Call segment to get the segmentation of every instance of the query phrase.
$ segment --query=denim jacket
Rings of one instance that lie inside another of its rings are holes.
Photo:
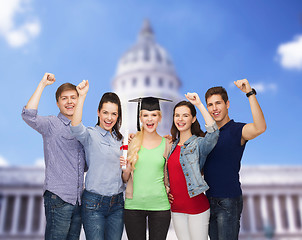
[[[179,160],[185,177],[189,196],[193,197],[200,194],[205,191],[209,188],[202,176],[201,171],[203,167],[206,160],[207,156],[212,150],[215,146],[218,139],[219,131],[217,126],[215,122],[212,126],[206,126],[207,132],[205,137],[198,137],[194,135],[189,138],[181,147],[180,158]],[[177,139],[172,145],[172,147],[168,157],[169,158],[172,153],[175,149],[180,139]]]

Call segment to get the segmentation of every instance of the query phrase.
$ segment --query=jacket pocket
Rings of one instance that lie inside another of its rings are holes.
[[[196,145],[192,146],[190,146],[185,149],[183,153],[183,154],[186,159],[190,164],[194,164],[199,162],[198,158],[199,158],[198,150]]]

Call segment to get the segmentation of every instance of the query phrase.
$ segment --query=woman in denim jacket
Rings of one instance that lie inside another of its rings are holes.
[[[186,97],[189,101],[184,101],[180,102],[174,107],[173,116],[173,122],[171,130],[173,143],[172,148],[168,157],[168,175],[169,173],[172,218],[176,234],[179,240],[196,240],[194,239],[204,240],[208,239],[208,227],[210,212],[208,198],[203,194],[209,188],[202,176],[201,172],[207,156],[217,143],[219,132],[217,125],[201,102],[197,93],[187,93]],[[200,128],[196,115],[196,110],[194,104],[200,111],[205,119],[207,133],[205,134]]]

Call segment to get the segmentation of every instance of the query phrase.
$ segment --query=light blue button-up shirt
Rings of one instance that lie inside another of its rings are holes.
[[[81,204],[81,196],[83,189],[84,171],[85,163],[83,147],[72,134],[69,126],[71,121],[61,113],[56,116],[39,116],[36,109],[29,109],[23,108],[22,115],[23,120],[31,127],[40,133],[43,137],[44,150],[45,168],[45,172],[44,191],[47,190],[57,195],[66,202],[75,205],[77,201]]]
[[[85,181],[85,187],[87,191],[106,196],[111,196],[123,192],[125,189],[125,185],[122,180],[122,171],[120,167],[120,157],[123,151],[119,149],[122,145],[122,140],[117,140],[115,132],[110,133],[99,126],[91,127],[86,127],[81,123],[77,126],[70,126],[72,132],[77,139],[81,142],[84,147],[88,169]]]

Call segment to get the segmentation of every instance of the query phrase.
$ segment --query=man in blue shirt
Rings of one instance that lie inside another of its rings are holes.
[[[79,238],[81,227],[81,216],[80,212],[81,196],[83,189],[83,181],[85,162],[84,151],[82,146],[71,133],[70,126],[71,121],[78,98],[78,94],[75,85],[68,83],[62,84],[57,90],[56,95],[57,105],[60,111],[59,116],[38,116],[37,110],[41,95],[45,87],[54,83],[55,79],[54,75],[49,73],[45,73],[37,88],[25,107],[23,108],[22,115],[23,120],[31,127],[40,133],[43,137],[45,166],[45,178],[43,191],[46,221],[45,239],[75,240]]]
[[[210,213],[209,235],[211,240],[238,240],[240,225],[240,218],[243,206],[242,193],[239,178],[239,174],[243,152],[247,141],[253,139],[263,133],[266,129],[266,123],[261,109],[256,97],[256,91],[252,89],[247,79],[244,79],[233,82],[241,91],[245,93],[249,101],[253,118],[253,122],[248,124],[235,122],[229,118],[228,111],[230,105],[226,90],[222,87],[214,87],[209,89],[205,95],[208,111],[216,122],[220,131],[220,135],[217,144],[207,158],[204,168],[204,176],[206,181],[210,188],[207,192],[207,196],[210,203],[211,215]]]

